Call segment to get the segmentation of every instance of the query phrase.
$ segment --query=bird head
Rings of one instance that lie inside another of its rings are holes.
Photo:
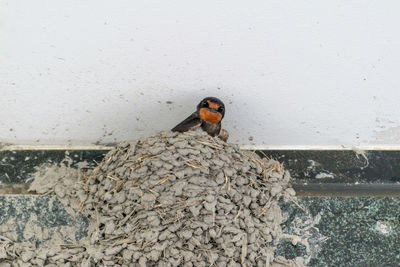
[[[198,104],[197,109],[199,113],[200,119],[209,123],[216,124],[220,122],[224,116],[225,112],[225,107],[222,101],[217,98],[213,97],[206,97]]]

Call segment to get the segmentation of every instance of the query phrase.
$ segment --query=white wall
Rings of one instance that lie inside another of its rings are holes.
[[[173,127],[193,111],[203,96],[218,96],[226,103],[228,111],[222,125],[231,132],[231,141],[244,145],[255,145],[265,147],[339,147],[343,146],[400,147],[400,33],[400,1],[357,0],[265,1],[174,1],[16,0],[0,0],[0,141],[28,145],[91,145],[97,141],[108,142],[135,138]]]

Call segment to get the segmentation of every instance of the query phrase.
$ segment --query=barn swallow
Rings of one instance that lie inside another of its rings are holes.
[[[221,122],[224,116],[225,112],[225,107],[222,101],[217,98],[213,97],[205,97],[197,106],[197,110],[184,120],[172,129],[171,131],[184,132],[200,127],[205,131],[211,136],[219,136],[222,140],[226,141],[229,135],[226,130],[221,130]]]

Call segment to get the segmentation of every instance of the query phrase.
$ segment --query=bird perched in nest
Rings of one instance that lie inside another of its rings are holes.
[[[224,116],[225,112],[225,107],[222,101],[217,98],[213,97],[205,97],[197,106],[197,110],[184,120],[172,129],[172,131],[183,132],[201,127],[205,131],[211,136],[217,136],[221,139],[226,142],[230,134],[225,130],[221,128],[221,122]]]

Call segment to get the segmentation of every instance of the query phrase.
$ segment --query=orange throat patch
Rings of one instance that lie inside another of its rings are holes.
[[[216,124],[220,122],[222,118],[222,115],[219,113],[214,113],[210,111],[206,108],[201,108],[199,112],[199,113],[201,120],[205,121],[209,123]]]

